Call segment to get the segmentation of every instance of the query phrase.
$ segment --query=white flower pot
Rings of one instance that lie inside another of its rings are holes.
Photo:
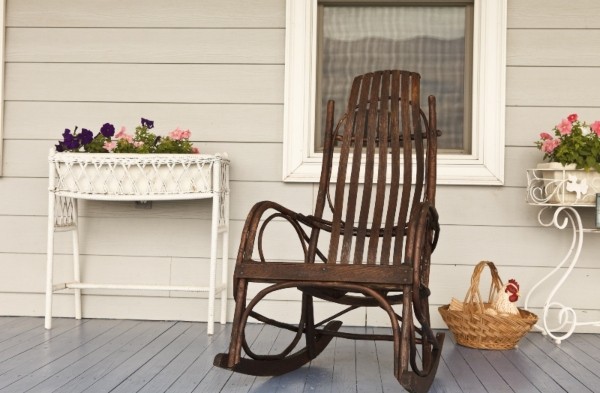
[[[581,169],[576,169],[576,164],[569,164],[565,166],[559,163],[554,162],[550,163],[541,163],[536,166],[541,173],[544,183],[544,192],[549,203],[562,204],[580,204],[582,205],[595,204],[596,198],[596,193],[600,193],[600,174],[592,169],[588,171]]]
[[[111,196],[129,197],[133,200],[167,199],[173,195],[208,193],[213,192],[213,180],[212,171],[214,163],[225,159],[218,155],[182,154],[132,154],[51,152],[49,158],[51,170],[49,175],[55,177],[51,185],[57,193],[83,198],[87,195],[105,195],[109,200]]]

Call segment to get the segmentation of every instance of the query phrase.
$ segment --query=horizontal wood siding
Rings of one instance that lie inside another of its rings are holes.
[[[285,16],[284,2],[279,0],[240,1],[115,1],[82,3],[74,0],[31,1],[8,0],[6,20],[6,94],[4,128],[4,172],[0,182],[0,264],[4,273],[0,279],[0,315],[43,315],[47,200],[47,153],[65,128],[84,127],[97,131],[105,121],[133,130],[141,117],[153,119],[158,133],[163,134],[177,127],[190,128],[195,145],[204,153],[227,152],[235,163],[231,168],[232,205],[232,224],[230,255],[234,255],[246,212],[256,200],[278,195],[297,201],[297,209],[311,209],[312,185],[285,186],[281,182]],[[155,202],[150,210],[136,209],[133,203],[81,202],[82,276],[96,282],[189,285],[207,285],[211,204],[207,201]],[[152,291],[84,291],[84,317],[206,320],[206,294]],[[71,280],[70,234],[56,234],[56,277]],[[56,296],[55,315],[73,315],[72,296],[67,293]]]
[[[43,315],[47,198],[47,152],[64,129],[78,125],[96,129],[107,120],[133,129],[141,116],[154,119],[160,134],[179,126],[191,129],[194,142],[204,153],[227,152],[231,158],[231,228],[229,254],[235,256],[245,217],[254,202],[267,199],[278,201],[297,211],[311,212],[316,191],[312,184],[281,183],[284,74],[285,0],[172,1],[146,0],[87,2],[71,0],[9,0],[7,5],[6,84],[3,173],[0,188],[0,315]],[[523,299],[535,282],[555,265],[571,243],[568,233],[539,227],[536,208],[525,204],[525,170],[542,160],[533,143],[540,131],[547,131],[567,115],[575,112],[588,121],[600,120],[600,99],[593,87],[600,82],[600,3],[594,0],[567,2],[556,0],[509,0],[507,42],[506,185],[489,187],[440,186],[437,201],[442,224],[440,244],[433,257],[431,304],[435,327],[444,327],[436,307],[465,294],[474,265],[480,260],[494,260],[503,279],[516,278],[521,284]],[[136,209],[133,203],[82,202],[81,206],[83,276],[98,280],[187,285],[202,285],[208,274],[210,202],[202,201],[154,202],[151,210]],[[206,320],[206,294],[86,290],[84,317]],[[600,304],[589,294],[599,280],[597,235],[588,235],[580,263],[557,297],[585,314],[584,318],[600,317]],[[287,222],[274,221],[265,236],[267,257],[287,261],[302,260],[302,251]],[[297,308],[298,291],[287,290],[272,295],[264,306],[295,319],[290,309]],[[70,235],[59,233],[56,238],[57,276],[70,277]],[[386,324],[385,318],[378,311],[359,311],[345,321],[353,324]],[[73,316],[72,297],[67,293],[56,296],[56,315]],[[586,225],[593,225],[593,208],[582,211]],[[539,312],[544,299],[536,295],[531,302]],[[332,306],[318,302],[318,311]]]

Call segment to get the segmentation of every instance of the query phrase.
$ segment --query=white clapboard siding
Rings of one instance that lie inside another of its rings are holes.
[[[507,86],[516,88],[507,88],[506,95],[506,103],[510,106],[577,106],[588,107],[592,106],[600,107],[600,97],[592,87],[600,84],[600,67],[508,67],[507,72]]]
[[[539,107],[532,103],[533,106],[509,106],[506,110],[506,137],[507,151],[510,151],[510,146],[534,147],[534,141],[538,140],[541,132],[551,132],[554,126],[559,123],[562,119],[566,119],[569,114],[577,113],[581,119],[590,124],[597,120],[600,120],[600,111],[598,107],[586,106],[581,107],[571,106],[561,106]],[[539,151],[536,157],[540,160],[542,155]],[[586,88],[587,82],[582,88],[576,90],[582,90]],[[506,164],[510,166],[510,160],[506,160]]]
[[[564,29],[575,29],[579,28],[592,29],[600,27],[600,21],[597,16],[600,15],[600,4],[595,0],[579,0],[572,2],[561,0],[518,0],[516,1],[508,1],[508,28],[541,28]]]
[[[46,62],[101,63],[160,63],[191,64],[206,63],[229,64],[284,64],[284,29],[219,29],[215,30],[199,29],[139,29],[99,28],[77,29],[76,35],[73,28],[40,28],[34,29],[8,28],[6,34],[6,62]],[[119,41],[119,45],[107,48],[107,44]]]
[[[507,31],[507,66],[537,66],[541,64],[548,66],[556,66],[575,67],[589,66],[596,67],[600,62],[600,51],[592,49],[600,47],[600,30],[575,29],[571,30],[541,29],[517,29]],[[568,57],[564,54],[570,52],[573,56]],[[553,44],[548,45],[549,41]]]
[[[185,201],[153,201],[151,209],[137,209],[134,201],[79,201],[79,213],[80,217],[115,218],[183,218],[211,220],[212,200],[187,200]],[[288,186],[280,182],[269,182],[237,181],[230,183],[230,192],[231,204],[230,215],[232,220],[244,220],[250,209],[255,203],[263,200],[276,199],[291,209],[306,214],[310,214],[315,205],[312,200],[313,190],[312,184],[293,184]],[[4,177],[0,189],[0,198],[3,202],[0,206],[0,215],[13,216],[47,216],[48,185],[47,178],[36,178]]]
[[[82,2],[78,0],[9,0],[8,14],[6,20],[6,26],[33,27],[134,27],[167,28],[285,28],[285,3],[280,0],[247,1],[243,0],[204,0],[200,1],[180,0],[165,1],[161,0],[105,0],[98,2]]]
[[[97,130],[105,121],[133,130],[141,117],[153,119],[161,135],[178,126],[192,130],[192,139],[203,153],[227,152],[231,159],[231,213],[229,263],[232,270],[246,214],[254,202],[271,199],[302,213],[311,213],[317,191],[315,184],[288,184],[281,182],[284,73],[285,1],[281,0],[175,0],[111,0],[92,2],[73,0],[7,0],[7,16],[3,173],[0,189],[0,315],[43,315],[47,213],[47,153],[65,128],[77,126]],[[542,159],[533,142],[571,112],[590,122],[597,120],[600,99],[593,87],[600,82],[599,52],[600,4],[594,0],[521,0],[508,2],[505,185],[492,187],[440,186],[436,198],[442,226],[438,248],[433,257],[431,311],[434,327],[444,327],[436,308],[465,293],[474,265],[481,260],[494,260],[504,280],[514,277],[521,283],[523,299],[529,288],[561,259],[571,243],[569,231],[541,228],[537,221],[538,208],[525,204],[525,171]],[[80,205],[83,275],[91,280],[198,285],[208,276],[210,205],[208,201],[154,202],[151,210],[136,209],[133,202],[85,202]],[[84,292],[84,317],[157,319],[206,320],[206,293],[114,290]],[[597,265],[597,234],[588,234],[579,264],[556,298],[578,309],[584,320],[600,318],[600,305],[592,294],[600,275]],[[301,262],[303,255],[297,237],[287,222],[279,219],[272,221],[264,239],[267,258]],[[298,291],[288,290],[273,294],[261,308],[284,315],[290,323],[298,319]],[[71,234],[56,234],[56,276],[71,277]],[[350,324],[388,325],[381,312],[361,310],[343,319]],[[54,315],[73,316],[73,296],[68,293],[55,296]],[[593,209],[581,209],[586,226],[594,226]],[[316,303],[319,315],[336,307],[320,301]],[[544,297],[532,299],[538,313]],[[233,310],[233,302],[228,303],[229,317]]]
[[[192,131],[192,139],[199,141],[258,142],[282,142],[281,127],[283,115],[282,104],[257,104],[253,105],[233,104],[134,103],[65,102],[9,101],[6,105],[6,115],[4,121],[4,139],[24,139],[33,140],[37,139],[58,140],[65,127],[73,130],[75,126],[89,129],[97,133],[103,124],[108,122],[119,128],[123,125],[132,133],[142,117],[149,118],[155,122],[155,133],[162,135],[177,127]]]
[[[283,65],[256,65],[156,64],[90,64],[68,63],[7,63],[5,71],[5,99],[10,101],[18,100],[128,102],[197,103],[251,103],[274,104],[283,102],[283,83],[284,69]]]

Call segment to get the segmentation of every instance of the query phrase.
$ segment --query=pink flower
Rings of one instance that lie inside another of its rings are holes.
[[[134,142],[133,143],[134,147],[140,147],[144,145],[144,142],[142,141],[136,141]]]
[[[559,131],[561,135],[566,135],[571,133],[572,129],[572,125],[570,121],[566,119],[562,119],[561,123],[559,123],[556,127]]]
[[[192,153],[195,154],[199,154],[200,152],[198,148],[196,147],[192,147]]]
[[[169,133],[169,138],[170,138],[177,141],[181,139],[182,138],[181,134],[182,136],[183,131],[178,128],[180,127],[177,127],[177,128],[170,132]]]
[[[544,141],[541,147],[542,151],[547,154],[551,154],[560,144],[560,139],[549,139]]]
[[[115,141],[107,141],[103,144],[103,148],[110,152],[112,152],[116,147],[117,146],[117,142]]]
[[[174,140],[190,139],[191,133],[189,130],[181,130],[178,126],[177,128],[169,133],[169,137]]]
[[[541,133],[540,134],[540,138],[543,140],[547,140],[552,139],[552,137],[549,133],[543,132]]]
[[[578,115],[576,114],[572,114],[570,115],[569,115],[567,119],[568,119],[568,121],[572,123],[578,120]]]
[[[596,122],[592,123],[590,127],[595,134],[599,136],[600,136],[600,121],[594,121]]]
[[[120,131],[114,136],[118,139],[123,139],[130,143],[134,142],[133,141],[133,137],[130,135],[126,133],[126,129],[125,127],[121,127]]]

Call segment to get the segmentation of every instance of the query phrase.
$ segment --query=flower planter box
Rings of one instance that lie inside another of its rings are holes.
[[[582,169],[576,169],[574,164],[564,166],[559,163],[539,163],[536,170],[530,170],[528,174],[528,201],[536,203],[558,204],[571,205],[594,205],[596,200],[596,194],[600,192],[600,174],[594,170],[586,171]]]
[[[175,199],[186,199],[186,195],[193,199],[199,194],[209,194],[214,190],[212,170],[215,163],[228,160],[219,155],[183,154],[123,154],[101,153],[96,154],[64,152],[57,153],[52,150],[49,155],[50,171],[50,189],[57,194],[85,199],[87,195],[96,199],[105,195],[107,200],[117,196],[119,199],[144,200]]]

